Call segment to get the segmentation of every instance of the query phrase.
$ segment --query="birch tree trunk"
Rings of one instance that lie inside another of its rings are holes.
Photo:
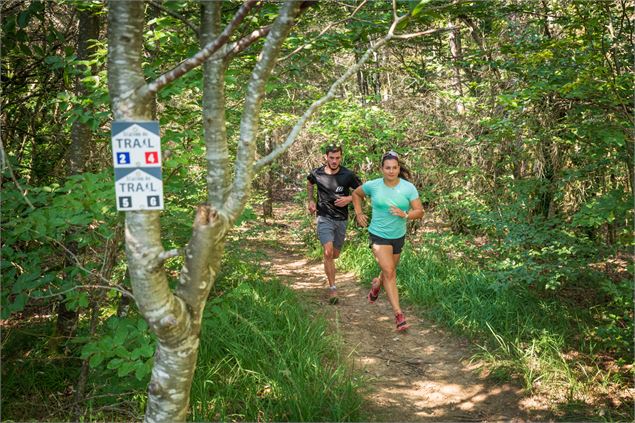
[[[300,2],[289,2],[281,7],[281,12],[272,27],[249,85],[241,127],[241,137],[231,198],[225,202],[227,157],[224,124],[224,97],[222,89],[224,63],[220,60],[210,60],[205,67],[205,136],[208,164],[208,203],[198,207],[194,221],[192,236],[185,250],[185,262],[180,274],[179,284],[174,293],[170,290],[163,264],[165,256],[160,237],[159,211],[126,211],[125,239],[128,264],[133,292],[139,310],[157,337],[157,343],[151,380],[148,387],[148,402],[145,417],[146,422],[185,421],[188,412],[190,390],[197,359],[201,321],[206,300],[220,266],[226,233],[244,206],[251,180],[257,118],[264,90],[264,84],[271,72],[282,42],[286,37],[300,8]],[[109,82],[114,118],[120,121],[146,121],[152,119],[152,98],[157,89],[145,82],[141,66],[144,17],[144,2],[111,1],[109,11]],[[202,42],[217,38],[221,3],[210,1],[203,4],[203,33]],[[256,2],[248,2],[243,5],[244,15]]]

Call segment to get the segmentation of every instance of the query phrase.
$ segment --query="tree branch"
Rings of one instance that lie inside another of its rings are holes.
[[[287,1],[280,9],[280,13],[273,24],[266,40],[258,61],[253,70],[248,86],[240,126],[240,137],[236,156],[233,185],[221,211],[227,214],[232,222],[237,218],[244,205],[252,179],[253,163],[255,152],[257,127],[260,107],[264,93],[264,87],[275,65],[281,46],[294,23],[295,19],[299,13],[301,4],[296,1]]]
[[[286,60],[299,52],[305,48],[310,45],[316,40],[326,33],[329,30],[333,27],[347,21],[351,20],[354,16],[369,0],[363,0],[363,2],[347,17],[336,22],[332,23],[328,25],[315,37],[309,42],[298,47],[293,51],[285,56],[278,59],[278,63],[279,62]]]
[[[256,41],[261,38],[268,35],[271,29],[271,25],[269,25],[256,30],[236,42],[232,43],[223,55],[227,57],[233,56],[247,48]]]
[[[15,185],[25,201],[32,210],[36,209],[28,198],[25,190],[23,190],[20,184],[14,174],[12,168],[10,164],[5,150],[1,138],[0,140],[0,168],[4,169],[4,168],[8,169],[10,175]]]
[[[393,38],[396,39],[408,39],[422,36],[451,31],[454,28],[446,27],[444,28],[440,28],[423,31],[414,33],[404,34],[399,34],[394,36]]]
[[[84,288],[89,288],[110,290],[114,290],[123,293],[121,294],[135,300],[135,298],[131,292],[125,289],[118,286],[107,285],[85,284],[81,284],[83,285],[78,285],[63,291],[58,292],[46,295],[38,296],[37,297],[29,295],[32,298],[37,299],[54,297],[60,295],[64,294],[71,291]]]
[[[111,285],[111,281],[110,281],[102,276],[101,273],[96,273],[90,270],[85,268],[81,263],[76,255],[64,245],[60,241],[48,236],[44,236],[48,239],[52,241],[63,249],[73,260],[78,268],[83,271],[90,275],[95,276],[107,284],[107,286],[99,285],[79,285],[68,290],[59,293],[53,294],[56,295],[62,294],[68,292],[74,289],[85,287],[89,287],[105,289],[113,289],[118,291],[130,298],[134,299],[134,295],[130,292],[124,288],[119,285]]]
[[[181,248],[177,249],[173,249],[168,251],[165,251],[159,254],[159,259],[163,261],[167,260],[167,259],[179,256],[181,256],[184,254],[184,250]]]
[[[199,32],[195,25],[189,21],[183,16],[163,6],[155,1],[150,0],[148,3],[153,7],[181,21],[187,25],[195,34],[199,38]]]
[[[160,76],[156,79],[140,88],[137,94],[142,98],[155,94],[162,88],[185,74],[191,70],[199,66],[216,52],[221,47],[226,44],[229,38],[238,25],[241,23],[251,9],[257,4],[259,0],[247,0],[240,8],[232,20],[218,37],[209,43],[201,50],[193,56],[183,61],[176,67]]]

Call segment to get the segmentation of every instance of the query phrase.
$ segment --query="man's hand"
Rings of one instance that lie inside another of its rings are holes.
[[[316,205],[314,201],[310,200],[308,202],[308,210],[311,214],[315,214],[316,210]]]
[[[352,196],[341,196],[337,198],[334,203],[336,207],[344,207],[348,205],[352,200]]]

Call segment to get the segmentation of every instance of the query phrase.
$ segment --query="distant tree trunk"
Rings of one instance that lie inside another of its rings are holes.
[[[359,93],[362,99],[362,103],[365,103],[366,98],[369,94],[369,83],[367,73],[362,66],[356,72],[356,77]],[[360,57],[361,57],[357,49],[355,49],[355,62],[359,61]]]
[[[92,131],[88,124],[82,122],[77,118],[73,123],[71,130],[71,143],[67,155],[69,166],[69,174],[74,175],[84,172],[92,141]],[[79,60],[87,60],[96,50],[95,46],[90,46],[90,41],[99,39],[100,23],[100,16],[93,11],[89,10],[78,10],[79,21],[78,27],[77,55]],[[61,301],[58,306],[56,329],[56,336],[65,339],[71,336],[76,325],[79,314],[77,310],[69,310],[65,302]],[[77,75],[75,79],[75,95],[80,99],[87,97],[89,92],[81,81],[83,75]],[[76,243],[66,245],[75,255],[78,250]],[[80,65],[78,71],[82,71],[86,66]]]
[[[88,124],[83,123],[78,119],[73,122],[71,133],[71,142],[67,157],[68,158],[70,174],[75,174],[82,173],[85,168],[92,141],[92,131]],[[100,25],[100,15],[90,10],[78,10],[79,19],[78,30],[77,55],[79,60],[88,60],[91,55],[96,51],[96,46],[90,44],[90,40],[95,40],[99,39]],[[85,86],[81,81],[83,75],[78,75],[75,79],[75,92],[78,98],[82,99],[88,96],[89,92]],[[85,66],[80,65],[78,70],[82,71]]]
[[[123,238],[123,228],[119,224],[115,229],[112,239],[106,246],[104,257],[103,266],[100,274],[105,280],[110,280],[114,271],[118,256],[121,250],[121,245]],[[84,398],[89,372],[89,359],[83,359],[81,368],[75,393],[76,420],[80,421],[86,410],[84,403]],[[91,299],[90,308],[90,319],[89,334],[92,338],[96,334],[100,313],[107,291],[103,290],[99,290],[97,294]]]
[[[391,76],[390,72],[386,68],[386,66],[389,61],[387,54],[385,50],[380,50],[380,65],[382,70],[381,75],[382,75],[381,92],[380,91],[382,101],[388,101],[392,96],[392,85]]]
[[[454,83],[455,91],[458,97],[455,103],[457,113],[461,115],[465,113],[465,107],[463,101],[462,102],[463,92],[460,61],[462,58],[462,54],[460,34],[459,28],[454,26],[453,24],[449,24],[454,28],[450,33],[449,38],[450,50],[455,74]]]
[[[380,97],[382,89],[382,71],[381,67],[382,65],[381,56],[379,52],[375,51],[373,55],[373,65],[372,72],[370,72],[372,78],[372,82],[373,94],[376,98]],[[369,45],[372,47],[376,41],[369,39]]]
[[[266,218],[273,218],[273,195],[274,173],[273,167],[270,166],[263,175],[262,184],[265,190],[265,198],[262,205],[263,217],[266,223]],[[273,145],[275,141],[276,132],[275,130],[268,134],[264,138],[264,147],[263,156],[270,154],[274,149]]]

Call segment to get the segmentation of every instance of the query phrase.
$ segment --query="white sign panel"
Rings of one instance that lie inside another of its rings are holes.
[[[163,210],[163,191],[161,165],[161,155],[159,129],[159,123],[155,121],[147,122],[113,122],[112,131],[112,141],[113,161],[115,173],[115,187],[117,210],[123,211],[144,210]]]

